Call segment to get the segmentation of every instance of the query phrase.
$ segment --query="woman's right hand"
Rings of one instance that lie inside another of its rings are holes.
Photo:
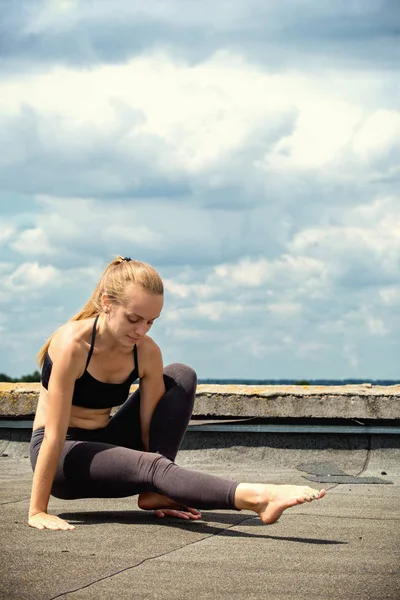
[[[29,526],[39,529],[64,530],[72,530],[76,527],[72,525],[66,521],[54,515],[50,515],[44,512],[40,512],[33,515],[29,517],[28,522]]]

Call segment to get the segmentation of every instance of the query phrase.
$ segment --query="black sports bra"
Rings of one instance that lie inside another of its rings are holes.
[[[94,322],[90,347],[84,373],[76,380],[72,400],[72,405],[88,408],[98,409],[109,408],[123,404],[129,395],[130,386],[139,376],[138,366],[137,349],[135,344],[133,348],[135,367],[126,380],[120,384],[102,382],[94,378],[87,370],[94,349],[94,345],[96,334],[96,327],[99,316],[97,316]],[[47,351],[43,363],[41,378],[41,382],[44,388],[47,390],[53,363]]]

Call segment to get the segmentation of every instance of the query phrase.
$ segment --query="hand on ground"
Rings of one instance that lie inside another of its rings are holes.
[[[71,530],[76,528],[72,525],[66,521],[56,516],[48,514],[44,512],[41,512],[29,517],[28,522],[29,526],[42,530],[46,529],[55,530]]]
[[[154,510],[154,513],[157,518],[174,517],[186,520],[196,520],[201,518],[202,516],[200,512],[194,508],[186,507],[186,509],[184,510],[168,508],[158,509]]]

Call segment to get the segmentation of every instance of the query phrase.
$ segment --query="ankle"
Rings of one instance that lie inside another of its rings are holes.
[[[261,488],[260,484],[240,483],[237,487],[235,492],[234,503],[236,508],[240,510],[250,510],[254,511],[260,504],[262,500],[261,495]]]

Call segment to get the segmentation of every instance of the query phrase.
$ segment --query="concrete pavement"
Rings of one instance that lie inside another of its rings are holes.
[[[244,481],[259,481],[308,485],[305,472],[298,469],[298,465],[331,462],[348,474],[386,478],[394,483],[386,485],[342,484],[330,486],[326,499],[287,510],[276,525],[264,526],[252,512],[220,511],[204,511],[202,521],[186,522],[170,519],[158,520],[151,513],[138,510],[135,498],[64,501],[52,498],[49,510],[77,525],[75,531],[38,531],[26,525],[32,471],[27,459],[8,456],[0,458],[0,518],[2,533],[0,571],[0,598],[7,600],[48,600],[58,598],[73,600],[126,599],[217,599],[221,598],[282,600],[314,597],[345,600],[400,600],[400,516],[399,512],[400,448],[399,438],[387,436],[315,436],[256,434],[189,434],[176,462],[187,467]],[[21,443],[21,457],[27,447]]]

